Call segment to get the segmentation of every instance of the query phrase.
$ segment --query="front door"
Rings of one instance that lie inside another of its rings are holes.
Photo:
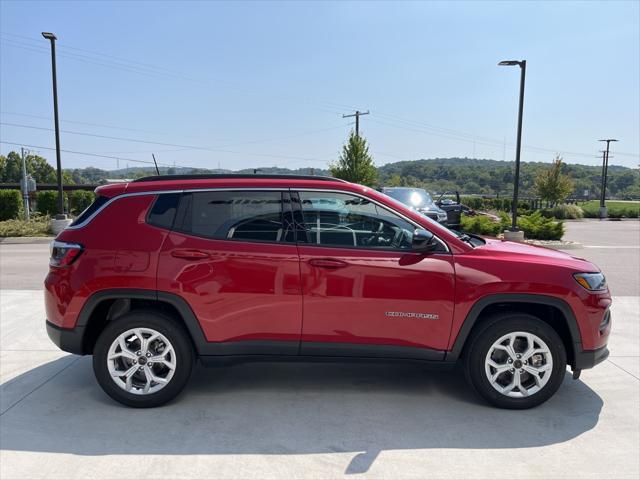
[[[188,302],[199,322],[209,346],[207,353],[217,355],[257,353],[266,354],[298,354],[302,317],[302,304],[299,262],[292,224],[289,193],[278,191],[235,191],[213,190],[184,194],[177,215],[176,224],[164,243],[160,256],[158,275],[158,290],[177,293]]]
[[[415,358],[441,360],[449,338],[454,304],[454,270],[452,257],[443,243],[439,250],[431,253],[419,253],[411,251],[412,235],[416,226],[392,211],[363,197],[349,194],[319,191],[299,191],[294,203],[301,213],[296,215],[303,225],[297,236],[303,283],[303,321],[301,353],[309,355],[336,355]]]

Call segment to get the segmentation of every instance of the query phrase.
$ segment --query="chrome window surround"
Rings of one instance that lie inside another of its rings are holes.
[[[120,199],[139,196],[178,193],[189,193],[215,191],[271,191],[316,192],[335,193],[356,196],[370,202],[410,223],[416,228],[424,229],[425,227],[419,224],[413,220],[377,201],[361,194],[343,190],[314,188],[276,187],[222,187],[218,188],[203,188],[168,190],[159,190],[130,193],[126,193],[112,197],[103,205],[84,221],[77,225],[66,227],[66,230],[74,230],[82,228],[92,221],[97,215],[114,202]],[[444,247],[446,253],[452,253],[446,243],[434,234],[434,238]],[[329,246],[323,246],[327,248],[332,248]]]

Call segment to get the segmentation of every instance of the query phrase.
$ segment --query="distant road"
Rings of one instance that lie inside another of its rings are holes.
[[[613,295],[624,296],[640,296],[640,221],[632,220],[615,222],[594,220],[585,220],[578,222],[565,222],[566,230],[565,239],[582,243],[586,248],[566,251],[571,255],[588,259],[600,267],[606,275]],[[48,270],[49,249],[47,244],[25,244],[15,245],[0,244],[0,289],[27,289],[40,290]]]

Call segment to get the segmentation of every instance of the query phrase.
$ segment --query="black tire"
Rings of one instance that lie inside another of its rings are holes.
[[[463,358],[465,374],[467,380],[477,394],[494,406],[507,409],[527,409],[540,405],[554,395],[563,381],[566,370],[566,353],[564,345],[557,332],[548,324],[533,315],[514,312],[507,312],[494,315],[482,322],[472,333]],[[485,371],[485,361],[490,348],[497,340],[512,332],[527,332],[535,335],[545,342],[549,349],[553,363],[549,379],[545,385],[537,392],[525,397],[514,398],[498,392],[492,385]]]
[[[160,406],[174,399],[184,388],[190,377],[194,362],[194,351],[190,338],[181,324],[170,316],[161,312],[150,310],[137,310],[126,314],[109,323],[98,338],[93,351],[93,367],[96,378],[102,389],[113,399],[127,406],[139,408],[147,408]],[[120,334],[134,328],[150,328],[165,336],[172,346],[175,352],[175,370],[172,377],[166,385],[156,392],[145,394],[133,394],[118,386],[109,373],[107,358],[110,347]]]

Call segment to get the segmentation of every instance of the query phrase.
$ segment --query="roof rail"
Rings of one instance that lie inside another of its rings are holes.
[[[170,175],[150,176],[138,178],[134,182],[164,181],[169,180],[219,179],[280,179],[303,180],[336,181],[345,182],[347,181],[333,177],[323,176],[300,175],[288,174],[279,175],[275,174],[186,174],[184,175]]]

